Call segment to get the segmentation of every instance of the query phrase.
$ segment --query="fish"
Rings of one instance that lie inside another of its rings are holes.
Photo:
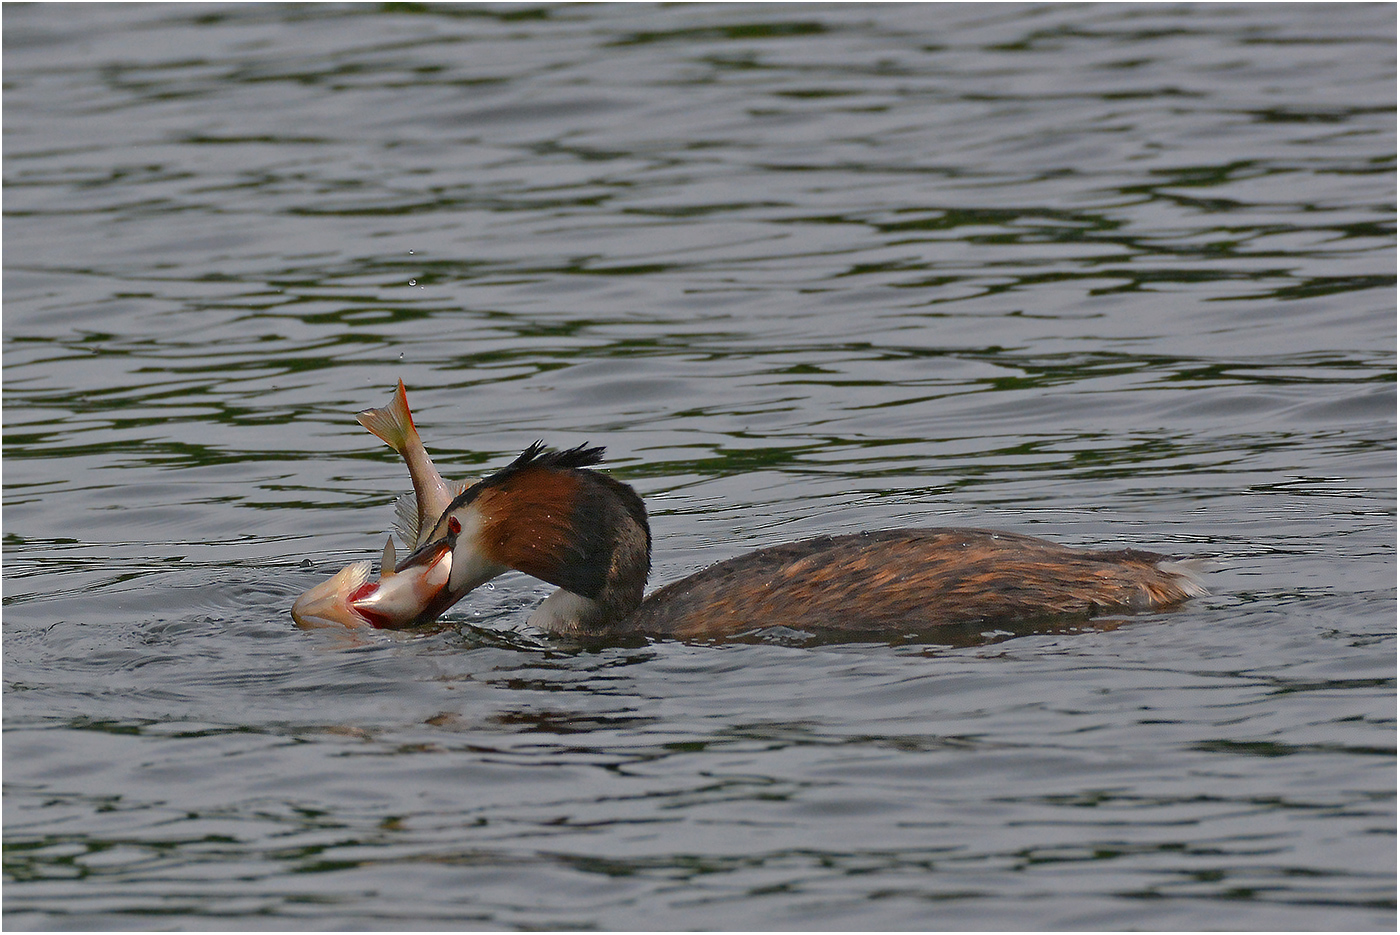
[[[291,609],[293,620],[302,628],[343,627],[396,629],[431,622],[463,595],[448,591],[455,534],[447,530],[452,546],[441,536],[428,545],[442,512],[470,482],[450,483],[442,478],[423,445],[410,410],[403,381],[399,379],[393,399],[386,407],[363,410],[356,417],[361,425],[396,451],[403,459],[409,471],[414,490],[396,503],[395,529],[416,558],[413,564],[398,569],[392,536],[386,542],[377,579],[372,578],[370,561],[354,562],[296,598]]]

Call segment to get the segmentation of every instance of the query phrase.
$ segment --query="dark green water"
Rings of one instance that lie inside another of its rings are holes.
[[[1390,5],[38,6],[4,7],[4,922],[7,928],[1394,929],[1395,923],[1395,13]],[[579,651],[524,626],[547,587],[513,575],[457,604],[441,630],[351,642],[291,626],[293,597],[348,561],[377,556],[406,473],[352,416],[384,401],[402,376],[434,459],[450,479],[481,475],[534,441],[607,444],[609,469],[645,495],[657,541],[653,586],[750,549],[821,532],[917,525],[973,525],[1214,558],[1210,597],[1113,627],[963,634],[940,643],[817,645],[781,632],[726,645],[665,642]]]

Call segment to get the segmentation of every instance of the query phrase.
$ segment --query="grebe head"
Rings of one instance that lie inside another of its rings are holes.
[[[423,544],[398,565],[399,573],[427,561],[453,538],[451,568],[447,589],[454,600],[509,569],[517,570],[559,587],[531,617],[531,624],[553,631],[585,631],[618,623],[640,605],[650,565],[650,533],[643,501],[630,486],[585,468],[601,461],[604,448],[582,446],[553,452],[537,441],[505,468],[463,491],[450,503]]]

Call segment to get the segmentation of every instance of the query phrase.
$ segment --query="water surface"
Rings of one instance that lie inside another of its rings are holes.
[[[12,929],[160,928],[1387,929],[1395,920],[1395,31],[1390,5],[162,6],[7,6],[4,18],[4,923]],[[481,476],[535,441],[607,444],[607,469],[645,495],[656,539],[654,586],[753,548],[817,533],[916,525],[989,525],[1093,547],[1134,546],[1214,559],[1210,596],[1170,614],[899,643],[823,643],[771,630],[729,644],[564,645],[524,625],[547,587],[510,575],[457,604],[438,629],[352,641],[291,626],[292,598],[347,562],[376,556],[407,478],[396,458],[353,421],[402,377],[435,460],[450,478]]]

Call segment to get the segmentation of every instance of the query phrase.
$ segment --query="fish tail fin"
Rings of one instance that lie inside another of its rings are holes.
[[[402,455],[409,444],[409,439],[417,432],[407,403],[405,387],[400,378],[393,400],[387,407],[367,409],[357,414],[357,421],[369,431]]]

